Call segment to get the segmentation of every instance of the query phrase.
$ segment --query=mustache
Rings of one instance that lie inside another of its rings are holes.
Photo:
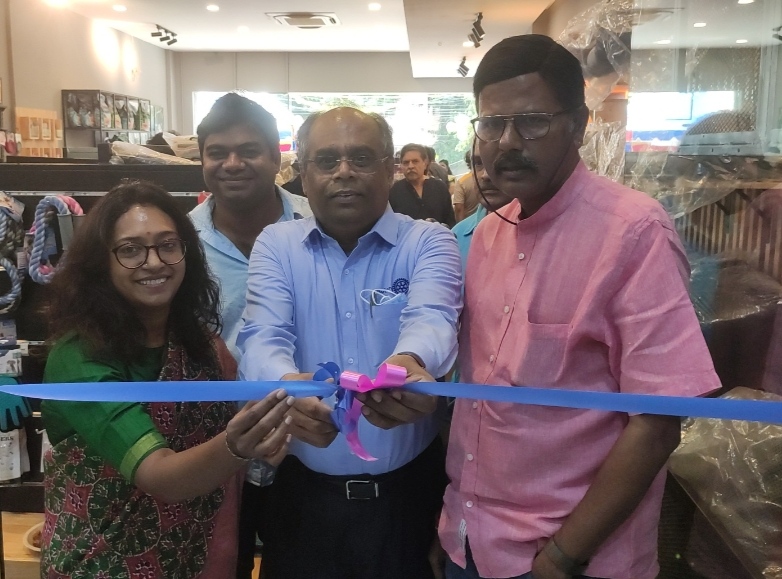
[[[508,170],[512,171],[519,170],[537,170],[538,166],[537,162],[524,156],[520,151],[512,150],[504,153],[497,157],[493,164],[493,166],[496,172],[504,171]]]

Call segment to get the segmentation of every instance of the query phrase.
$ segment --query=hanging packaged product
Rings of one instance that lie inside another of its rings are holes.
[[[24,461],[22,457],[23,452],[27,455],[26,444],[22,445],[22,439],[24,436],[24,429],[19,429],[4,433],[0,433],[0,483],[6,483],[15,481],[21,478],[23,471]],[[27,465],[29,471],[29,454],[27,457]]]

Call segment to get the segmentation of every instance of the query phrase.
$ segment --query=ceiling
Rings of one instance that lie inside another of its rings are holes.
[[[456,77],[459,61],[466,56],[471,75],[486,50],[504,37],[529,32],[533,22],[554,0],[379,0],[380,10],[373,11],[368,8],[370,0],[56,0],[72,10],[87,17],[104,21],[112,27],[152,44],[176,51],[256,51],[409,52],[414,77]],[[304,30],[278,24],[267,13],[298,12],[333,13],[339,21],[338,25],[312,30]],[[479,48],[462,46],[479,11],[483,13],[483,25],[487,35]],[[157,24],[177,34],[178,43],[169,46],[150,36]],[[219,5],[219,12],[210,12],[205,8],[210,2]],[[126,12],[113,11],[115,3],[126,6]]]
[[[532,23],[554,0],[378,0],[380,10],[369,10],[370,0],[44,0],[50,3],[59,3],[87,17],[100,20],[143,41],[175,51],[372,52],[409,52],[413,77],[456,77],[458,64],[464,56],[471,77],[486,50],[504,37],[530,32]],[[688,0],[615,0],[632,3],[633,21],[632,48],[737,46],[736,40],[746,40],[745,47],[778,44],[772,29],[782,25],[782,0],[740,0]],[[279,24],[269,14],[282,12],[309,12],[334,14],[339,24],[312,30],[305,30]],[[463,46],[478,12],[482,12],[486,35],[480,47]],[[178,42],[171,47],[150,36],[157,24],[177,34]],[[117,4],[125,5],[126,11],[117,13],[112,7]],[[220,11],[210,12],[206,7],[211,3],[218,5]]]

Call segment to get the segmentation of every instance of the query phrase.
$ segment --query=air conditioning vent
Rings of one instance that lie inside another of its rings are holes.
[[[333,26],[341,24],[335,13],[320,13],[296,12],[294,13],[267,13],[267,15],[281,25],[295,27],[302,29],[316,29],[328,26]]]

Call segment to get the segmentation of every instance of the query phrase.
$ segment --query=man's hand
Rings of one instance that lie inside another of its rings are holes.
[[[407,392],[392,388],[387,390],[375,390],[369,393],[357,394],[356,398],[363,403],[362,413],[370,423],[380,428],[389,429],[404,424],[413,423],[436,410],[438,397]],[[433,382],[434,378],[422,368],[414,358],[408,355],[403,354],[390,357],[384,362],[404,367],[407,372],[406,383],[424,381]]]
[[[297,398],[287,415],[293,420],[289,427],[289,432],[298,439],[319,448],[324,448],[329,446],[337,436],[338,431],[331,419],[331,408],[316,397]],[[291,373],[283,376],[281,380],[309,381],[313,379],[313,373]],[[330,378],[328,382],[334,382]]]
[[[571,579],[572,575],[568,575],[558,568],[554,563],[547,555],[544,551],[540,551],[533,561],[532,574],[534,579]]]

